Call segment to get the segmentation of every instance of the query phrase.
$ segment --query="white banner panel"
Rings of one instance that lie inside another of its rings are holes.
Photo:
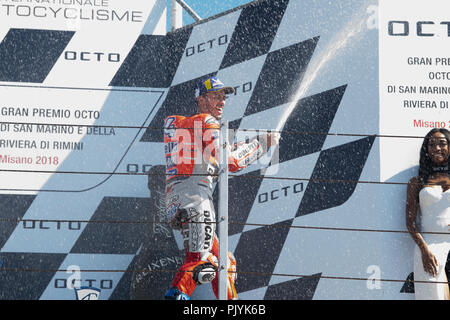
[[[448,16],[450,8],[450,2],[443,0],[433,0],[425,2],[418,0],[401,0],[389,1],[385,0],[380,2],[380,119],[380,134],[392,136],[416,136],[423,137],[433,127],[450,128],[450,111],[449,106],[450,84],[450,22]],[[421,138],[397,138],[387,137],[381,139],[380,153],[381,159],[381,166],[380,173],[382,181],[389,180],[402,171],[418,164],[419,150],[422,142]]]

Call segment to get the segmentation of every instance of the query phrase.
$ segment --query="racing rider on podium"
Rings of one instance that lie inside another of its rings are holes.
[[[197,112],[194,116],[188,117],[177,115],[168,116],[165,120],[164,129],[164,137],[166,164],[166,210],[172,228],[182,233],[186,255],[184,262],[173,279],[171,287],[166,293],[165,298],[177,300],[189,300],[197,285],[211,282],[214,294],[218,297],[218,241],[215,231],[216,217],[212,197],[213,183],[217,178],[219,166],[218,162],[220,122],[225,105],[226,95],[234,93],[234,88],[225,86],[218,78],[210,77],[199,82],[195,92],[197,104]],[[281,135],[277,133],[267,133],[253,138],[248,141],[238,143],[229,148],[228,169],[232,172],[239,171],[254,162],[266,153],[270,147],[277,145]],[[232,253],[228,252],[228,279],[227,289],[228,299],[238,299],[235,287],[236,273],[236,261]]]

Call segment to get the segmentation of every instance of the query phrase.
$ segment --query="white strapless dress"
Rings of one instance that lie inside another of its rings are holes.
[[[419,196],[421,215],[421,232],[437,232],[450,233],[450,189],[444,192],[440,186],[434,187],[425,187],[420,191]],[[422,233],[422,236],[433,254],[434,254],[438,262],[438,275],[435,277],[424,271],[420,250],[417,245],[415,246],[414,267],[414,280],[417,281],[443,282],[447,281],[445,271],[445,267],[450,248],[450,234],[432,234]],[[420,283],[414,282],[416,300],[444,300],[448,284]]]

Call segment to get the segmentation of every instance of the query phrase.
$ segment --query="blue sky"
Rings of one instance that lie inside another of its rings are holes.
[[[239,6],[254,1],[252,0],[183,0],[203,19],[221,13]],[[185,12],[183,12],[183,25],[187,25],[195,22],[196,21]],[[170,17],[168,14],[167,21],[167,30],[170,31]],[[168,6],[168,13],[170,13],[170,0],[167,0]]]

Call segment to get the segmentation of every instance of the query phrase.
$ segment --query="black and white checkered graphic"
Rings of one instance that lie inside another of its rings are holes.
[[[53,285],[51,280],[54,274],[54,270],[57,270],[66,256],[66,254],[32,253],[27,253],[19,252],[9,253],[1,252],[0,258],[3,262],[2,269],[0,273],[2,281],[2,287],[0,291],[0,296],[2,300],[36,300],[40,299],[44,291],[49,284]]]
[[[184,51],[191,32],[193,28],[188,28],[176,33],[171,33],[166,36],[148,35],[141,35],[133,47],[131,51],[110,84],[112,86],[142,87],[163,88],[167,88],[171,83],[178,66],[179,62]]]
[[[10,29],[6,36],[0,44],[0,81],[11,82],[21,82],[42,83],[45,79],[69,42],[72,38],[75,32],[69,31],[38,30],[28,29]]]
[[[314,274],[309,278],[306,277],[288,281],[278,284],[269,286],[264,297],[265,300],[312,300],[321,275],[320,273],[318,274]]]
[[[260,177],[260,171],[255,171],[247,175],[258,177],[247,179],[236,177],[230,180],[229,191],[229,201],[234,204],[229,214],[231,223],[228,234],[240,237],[235,253],[241,271],[251,272],[257,270],[265,275],[246,275],[240,278],[237,288],[240,293],[268,285],[272,273],[293,221],[292,219],[284,221],[274,225],[242,232],[253,205],[258,202],[260,189],[264,178]],[[309,182],[297,211],[292,213],[291,217],[293,218],[338,206],[346,202],[353,192],[372,146],[374,138],[367,138],[322,151],[310,177],[313,181]],[[327,179],[345,180],[349,182],[319,182]],[[359,153],[358,157],[350,158],[349,154]],[[255,248],[255,250],[248,250],[248,248]]]
[[[35,197],[34,195],[0,195],[0,205],[2,209],[2,214],[0,222],[0,248],[3,246],[19,223],[19,222],[23,217]],[[13,223],[14,219],[18,222]]]
[[[283,127],[280,145],[280,170],[277,175],[303,178],[304,181],[271,180],[261,168],[251,168],[230,179],[229,198],[231,203],[229,232],[231,247],[237,259],[239,272],[237,289],[240,294],[260,290],[264,299],[313,299],[316,288],[320,285],[321,267],[307,274],[315,277],[291,279],[274,283],[274,273],[283,250],[292,245],[286,241],[292,231],[290,227],[303,217],[342,205],[352,196],[374,142],[374,137],[365,137],[332,147],[324,148],[328,133],[351,84],[341,83],[293,101],[293,94],[308,72],[308,68],[321,41],[321,34],[317,33],[286,45],[274,45],[275,39],[287,36],[278,32],[293,0],[256,1],[242,9],[204,23],[191,26],[165,36],[141,34],[109,84],[114,87],[159,88],[166,90],[163,102],[157,104],[142,133],[130,149],[128,155],[134,155],[144,148],[151,148],[162,157],[162,129],[164,118],[170,114],[195,114],[194,88],[199,79],[214,74],[228,85],[235,87],[236,93],[229,97],[224,117],[229,120],[231,129],[275,129],[277,119],[289,103],[296,103],[295,108]],[[4,268],[63,270],[75,264],[87,269],[142,271],[139,275],[131,272],[87,273],[83,285],[90,284],[102,289],[101,298],[114,299],[127,299],[144,296],[142,292],[143,285],[158,283],[158,288],[146,294],[145,298],[162,299],[164,290],[169,289],[172,273],[150,273],[151,270],[176,269],[180,266],[180,250],[173,237],[163,246],[147,244],[160,241],[148,238],[148,224],[132,224],[125,221],[148,221],[156,208],[152,197],[133,196],[133,188],[147,188],[141,178],[125,177],[112,177],[98,189],[89,190],[85,195],[76,194],[50,197],[54,200],[78,204],[77,209],[70,208],[64,218],[71,219],[92,220],[78,224],[52,225],[46,223],[34,225],[50,233],[66,228],[66,242],[54,248],[21,254],[16,252],[0,252],[0,258]],[[34,273],[22,271],[5,273],[9,285],[0,287],[0,297],[7,299],[74,299],[73,291],[67,290],[69,273],[61,272]],[[13,218],[22,218],[35,197],[12,195],[13,200],[22,203],[11,213]],[[1,245],[14,243],[10,224],[0,239]],[[25,283],[36,283],[32,289],[13,292],[6,289],[14,285],[28,288]],[[260,222],[268,225],[256,228],[244,224]],[[153,165],[162,164],[156,156],[148,164]],[[322,182],[323,179],[346,180],[338,183]],[[242,138],[242,131],[232,133],[238,139]]]
[[[328,179],[333,178],[352,181],[348,183],[309,183],[305,190],[303,198],[296,212],[292,212],[291,219],[279,222],[271,226],[259,228],[248,231],[243,230],[253,205],[258,201],[258,192],[264,179],[259,170],[247,173],[251,178],[230,178],[229,198],[233,205],[230,211],[230,221],[229,234],[239,238],[235,251],[239,268],[245,274],[239,277],[238,292],[244,292],[267,286],[266,299],[273,299],[276,293],[283,289],[283,284],[269,285],[271,278],[269,274],[273,272],[291,225],[295,217],[338,206],[347,201],[354,190],[372,146],[374,138],[367,138],[326,150],[321,150],[327,135],[322,134],[310,135],[306,134],[300,135],[288,133],[288,129],[300,132],[328,132],[346,89],[346,85],[300,99],[285,125],[280,144],[280,163],[287,162],[316,153],[320,153],[315,167],[306,178],[317,179]],[[261,115],[274,116],[271,110],[289,102],[302,79],[319,40],[319,36],[272,51],[270,43],[277,29],[282,17],[287,2],[280,2],[276,13],[272,18],[269,30],[264,29],[265,37],[247,26],[254,24],[255,17],[264,16],[259,10],[266,12],[268,3],[258,6],[251,6],[244,9],[240,16],[219,69],[187,81],[173,84],[169,89],[166,99],[151,123],[150,127],[142,137],[140,142],[161,142],[163,132],[153,129],[160,127],[165,117],[171,114],[192,115],[196,110],[193,92],[198,79],[213,75],[225,80],[235,67],[245,70],[245,64],[252,64],[253,73],[258,62],[260,67],[257,79],[252,78],[251,93],[246,97],[245,108],[235,105],[232,96],[227,104],[228,118],[231,122],[230,127],[237,129],[263,128],[261,121],[251,121]],[[319,279],[315,279],[309,289],[300,290],[291,298],[304,299],[312,298]],[[286,282],[286,287],[295,283],[301,283],[302,279]],[[266,275],[248,275],[244,272],[258,272]],[[265,39],[264,44],[257,47],[258,39]],[[229,85],[238,87],[238,83],[223,81]],[[255,42],[249,41],[253,37],[257,38]],[[303,279],[307,284],[312,281]],[[353,153],[359,155],[352,158]],[[236,48],[243,48],[243,52]]]

